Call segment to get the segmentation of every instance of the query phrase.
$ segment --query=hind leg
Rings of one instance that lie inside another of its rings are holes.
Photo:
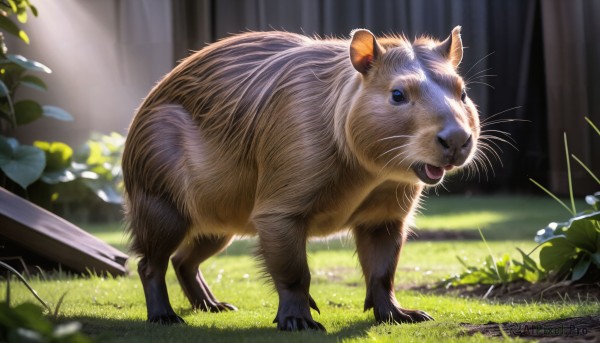
[[[183,319],[176,315],[170,303],[165,280],[165,275],[167,270],[169,258],[180,244],[185,236],[189,224],[172,203],[162,197],[144,196],[142,201],[137,201],[135,206],[130,209],[132,238],[132,249],[143,257],[138,264],[138,271],[143,287],[146,300],[148,322],[154,322],[164,324],[173,324],[184,323]]]
[[[178,279],[183,290],[194,309],[211,312],[217,312],[229,310],[238,310],[235,306],[217,300],[206,283],[201,272],[198,268],[201,263],[211,256],[221,251],[230,243],[232,236],[199,236],[189,242],[186,242],[179,247],[176,253],[172,258],[172,262]]]

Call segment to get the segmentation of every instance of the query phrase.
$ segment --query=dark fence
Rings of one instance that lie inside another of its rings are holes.
[[[532,178],[562,194],[567,192],[566,166],[562,132],[567,132],[570,150],[598,175],[600,171],[600,139],[584,121],[585,115],[600,126],[600,68],[600,1],[588,0],[383,0],[379,1],[357,0],[173,0],[174,55],[179,59],[211,42],[234,33],[250,30],[282,30],[320,36],[347,36],[353,28],[367,28],[377,34],[403,33],[410,37],[427,34],[444,39],[455,25],[461,25],[463,40],[466,48],[461,70],[469,81],[469,94],[479,106],[482,118],[527,120],[496,124],[485,128],[504,131],[514,140],[515,149],[508,144],[499,143],[501,162],[488,155],[494,164],[494,171],[461,184],[471,191],[531,191],[534,187],[528,178]],[[572,163],[574,187],[578,194],[587,194],[599,188],[582,167]]]

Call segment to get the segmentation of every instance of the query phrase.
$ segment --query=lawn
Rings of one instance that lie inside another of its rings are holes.
[[[250,239],[236,241],[224,253],[207,261],[201,269],[218,299],[237,305],[240,311],[214,314],[198,313],[191,311],[172,270],[168,272],[167,279],[172,305],[189,325],[178,327],[164,327],[145,323],[145,306],[143,292],[137,276],[133,271],[131,277],[105,278],[94,276],[84,278],[46,274],[34,278],[30,284],[51,304],[56,304],[63,293],[67,292],[59,312],[61,321],[77,320],[83,324],[83,331],[99,342],[240,342],[318,341],[333,342],[399,341],[438,342],[442,340],[467,341],[486,341],[490,339],[479,334],[473,336],[465,335],[462,323],[476,324],[548,320],[599,313],[600,303],[596,300],[566,298],[559,302],[494,300],[419,291],[423,285],[429,285],[463,270],[455,256],[465,257],[474,264],[483,261],[489,252],[481,240],[453,241],[435,241],[413,240],[408,242],[402,254],[396,277],[397,296],[403,307],[423,309],[435,318],[435,322],[407,325],[375,325],[372,311],[362,312],[365,289],[351,239],[344,235],[325,241],[312,241],[309,245],[309,262],[312,274],[311,294],[321,309],[321,315],[313,311],[313,316],[327,328],[327,333],[314,332],[278,333],[272,323],[277,307],[277,298],[270,284],[266,281],[251,254],[254,241]],[[476,230],[479,226],[487,237],[493,238],[488,243],[495,256],[499,256],[507,252],[517,258],[516,246],[528,252],[535,247],[532,238],[536,231],[550,221],[564,220],[569,215],[552,201],[544,198],[500,197],[430,197],[425,202],[421,217],[416,221],[421,230]],[[111,225],[86,225],[87,230],[123,250],[125,240],[119,224]],[[13,304],[34,300],[24,287],[13,283],[12,292]],[[130,270],[135,271],[134,260]]]

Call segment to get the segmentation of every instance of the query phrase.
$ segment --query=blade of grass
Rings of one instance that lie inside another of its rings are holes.
[[[567,210],[570,214],[574,216],[575,215],[569,207],[555,195],[547,189],[540,184],[534,180],[530,178],[529,180],[532,182],[541,189],[554,199]]]
[[[0,260],[0,265],[11,272],[19,278],[33,295],[44,307],[49,313],[53,313],[50,307],[45,303],[45,301],[40,298],[36,291],[32,288],[24,277],[16,270],[9,265],[1,261]]]
[[[10,278],[11,280],[10,273],[11,272],[7,272],[7,276],[6,295],[6,302],[8,307],[10,307],[11,299]]]
[[[576,211],[573,193],[572,181],[570,163],[568,147],[566,131],[564,134],[564,142],[566,158],[567,170],[568,178],[567,176],[568,181],[570,200],[571,200],[572,212],[574,216],[576,212]]]
[[[585,164],[578,158],[573,154],[570,156],[581,165],[594,179],[598,184],[600,184],[600,180]]]
[[[59,299],[59,300],[56,305],[55,310],[53,314],[53,316],[56,320],[58,318],[59,310],[64,300],[65,296],[66,296],[68,291],[65,291],[61,296]]]
[[[598,129],[588,117],[584,117],[585,119],[592,128],[596,131],[599,136],[600,136],[600,129]]]
[[[481,237],[488,251],[493,264],[494,270],[498,279],[498,281],[502,282],[499,271],[498,270],[497,264],[490,247],[489,246],[481,230],[482,229],[478,227],[478,230]]]

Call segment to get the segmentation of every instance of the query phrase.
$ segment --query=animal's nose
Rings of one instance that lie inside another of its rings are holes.
[[[457,126],[450,126],[452,127],[447,127],[438,133],[437,137],[438,143],[442,146],[446,162],[457,165],[464,163],[464,161],[472,144],[472,136],[470,131],[468,131],[461,127]]]
[[[449,127],[451,128],[446,128],[438,133],[437,138],[440,145],[445,149],[454,150],[458,150],[464,148],[468,148],[472,142],[471,133],[460,127]]]

